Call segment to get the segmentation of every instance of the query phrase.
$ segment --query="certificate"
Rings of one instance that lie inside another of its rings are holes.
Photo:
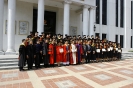
[[[108,48],[108,51],[110,51],[110,48]]]
[[[59,53],[63,53],[63,48],[62,48],[58,50],[61,52]]]
[[[104,52],[107,50],[103,49],[101,50]]]
[[[113,47],[110,47],[110,50],[113,50]]]
[[[119,53],[121,53],[121,50],[118,50]]]
[[[99,53],[100,53],[100,49],[95,50]]]

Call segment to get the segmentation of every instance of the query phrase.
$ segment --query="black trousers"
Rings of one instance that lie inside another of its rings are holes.
[[[87,53],[86,59],[86,63],[90,63],[91,55],[91,53],[89,53],[88,55]]]
[[[27,60],[28,65],[28,69],[32,69],[33,65],[33,57],[29,57]]]
[[[49,65],[49,55],[44,55],[43,58],[44,67],[48,67]]]
[[[40,62],[41,54],[40,53],[36,53],[35,63],[35,67],[38,68],[40,67]]]

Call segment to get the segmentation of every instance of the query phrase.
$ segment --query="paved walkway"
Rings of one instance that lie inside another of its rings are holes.
[[[18,69],[12,70],[0,70],[0,88],[133,88],[133,59],[126,59],[126,60],[110,62],[96,63],[80,65],[69,66],[50,68],[41,68],[43,69],[29,71],[19,72]]]

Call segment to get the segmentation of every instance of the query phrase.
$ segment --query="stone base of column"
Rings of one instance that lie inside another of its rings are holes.
[[[18,53],[16,52],[5,52],[5,55],[18,55]]]
[[[0,51],[0,55],[4,55],[5,53],[6,52]]]

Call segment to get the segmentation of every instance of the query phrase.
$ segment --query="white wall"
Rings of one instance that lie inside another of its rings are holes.
[[[20,46],[21,42],[22,39],[27,37],[27,35],[19,35],[19,21],[28,21],[29,23],[29,31],[32,31],[32,26],[33,12],[33,4],[31,3],[27,3],[19,1],[17,1],[16,6],[16,32],[15,37],[15,41],[14,45],[15,43],[15,48],[16,52],[18,52],[19,44]],[[9,3],[5,2],[4,7],[4,18],[3,33],[3,41],[4,39],[3,44],[3,50],[6,51],[7,49],[7,34],[5,34],[5,21],[9,19],[7,19],[8,11],[8,6],[7,8],[8,4]]]

